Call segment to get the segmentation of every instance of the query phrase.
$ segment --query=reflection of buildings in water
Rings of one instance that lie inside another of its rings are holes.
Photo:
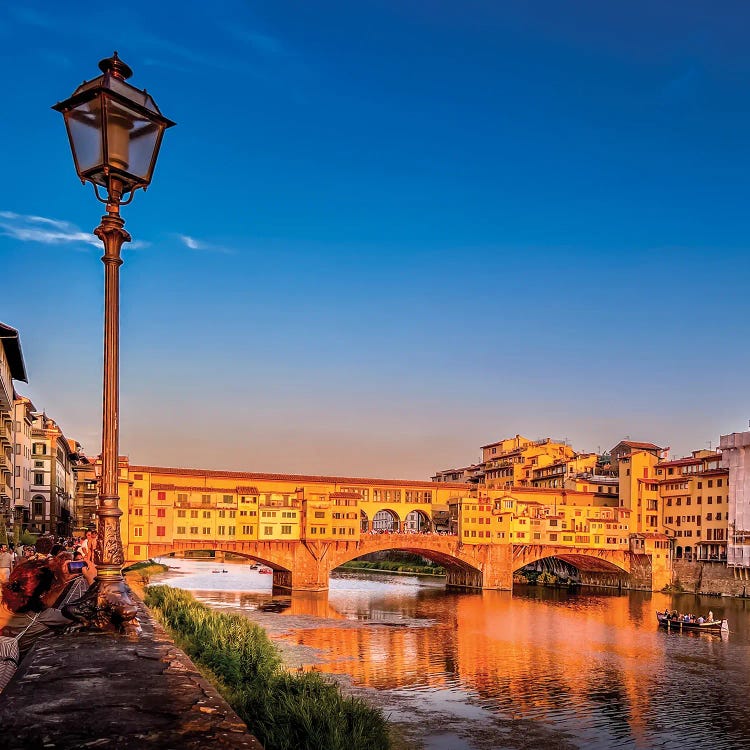
[[[503,592],[484,592],[480,597],[460,597],[457,608],[457,669],[463,684],[476,690],[502,711],[526,718],[553,718],[561,713],[572,713],[594,726],[598,724],[594,714],[606,715],[607,731],[619,736],[641,736],[644,728],[643,714],[648,710],[654,680],[663,667],[664,655],[638,639],[632,621],[632,600],[629,596],[603,598],[598,603],[594,597],[547,602],[547,606],[531,599],[511,598]],[[641,609],[651,609],[651,602],[642,600]]]

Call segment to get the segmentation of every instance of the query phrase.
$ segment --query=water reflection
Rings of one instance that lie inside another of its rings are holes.
[[[176,576],[169,582],[192,590],[211,606],[245,611],[309,657],[314,654],[322,670],[351,678],[353,684],[378,690],[379,702],[399,720],[408,721],[410,711],[420,719],[417,733],[427,748],[562,747],[599,748],[740,748],[750,729],[746,695],[750,665],[750,618],[746,601],[639,593],[617,594],[584,590],[578,593],[537,588],[519,588],[513,593],[450,594],[432,581],[426,584],[415,577],[361,577],[348,575],[332,579],[330,593],[299,594],[283,599],[273,597],[268,579],[236,565],[216,586],[217,576],[198,569]],[[729,638],[668,632],[658,629],[654,611],[666,608],[697,612],[712,609],[717,617],[728,617],[732,632]],[[273,614],[261,611],[271,601],[281,601],[286,606]]]

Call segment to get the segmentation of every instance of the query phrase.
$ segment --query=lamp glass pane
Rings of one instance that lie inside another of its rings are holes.
[[[150,173],[162,125],[155,123],[121,103],[108,99],[107,104],[107,163],[112,167],[128,173],[146,182],[150,181]]]
[[[65,113],[65,119],[71,142],[75,161],[79,174],[97,166],[102,163],[102,139],[101,100],[98,98],[81,104]]]

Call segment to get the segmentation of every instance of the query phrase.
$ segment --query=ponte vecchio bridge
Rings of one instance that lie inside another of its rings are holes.
[[[512,590],[514,572],[539,560],[554,557],[578,569],[584,582],[598,583],[618,581],[626,587],[651,589],[660,589],[669,582],[658,566],[653,566],[651,556],[628,551],[548,545],[496,544],[471,545],[462,543],[456,534],[393,533],[363,535],[358,541],[276,541],[212,542],[185,540],[162,545],[152,544],[149,551],[155,557],[201,551],[216,551],[244,556],[260,562],[273,570],[273,584],[276,589],[319,591],[328,590],[330,573],[336,568],[351,560],[371,553],[394,550],[420,555],[442,565],[447,571],[446,586],[451,589],[470,590],[494,589]]]

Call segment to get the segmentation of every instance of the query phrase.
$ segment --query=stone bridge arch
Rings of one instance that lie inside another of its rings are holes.
[[[631,574],[631,556],[628,552],[617,550],[559,547],[548,545],[515,545],[513,553],[513,573],[517,573],[525,566],[553,558],[560,560],[577,569],[584,583],[601,583],[607,585],[618,585]]]

